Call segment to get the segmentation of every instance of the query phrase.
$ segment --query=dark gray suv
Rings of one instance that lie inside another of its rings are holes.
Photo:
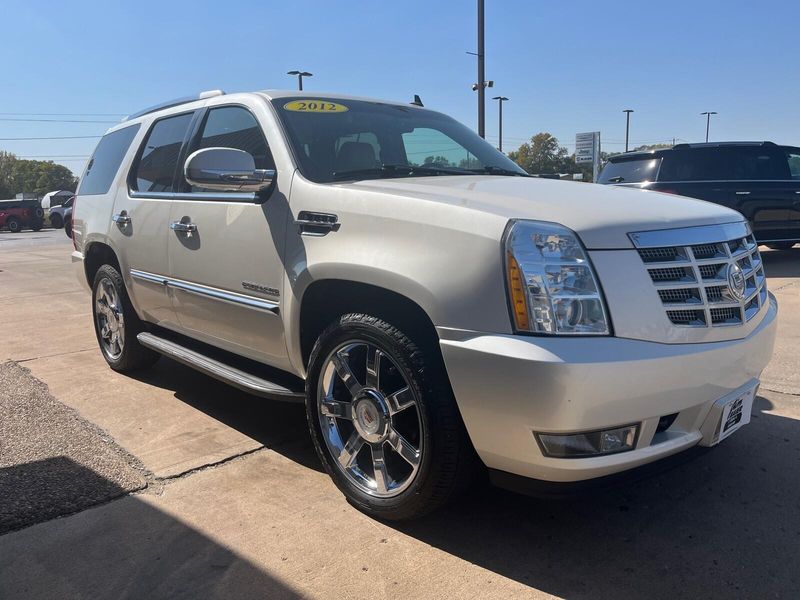
[[[645,189],[682,195],[717,203],[739,211],[749,220],[758,242],[775,249],[789,249],[800,240],[800,148],[777,145],[771,142],[725,142],[720,143],[680,144],[670,149],[641,152],[632,152],[611,157],[601,172],[598,183],[638,187]],[[653,201],[654,197],[648,195],[647,200]]]

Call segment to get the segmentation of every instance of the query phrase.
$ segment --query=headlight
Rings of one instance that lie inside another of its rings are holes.
[[[575,233],[558,224],[545,222],[520,220],[512,222],[505,239],[505,255],[508,284],[516,330],[547,334],[608,335],[609,331],[606,310],[597,279],[587,255]]]

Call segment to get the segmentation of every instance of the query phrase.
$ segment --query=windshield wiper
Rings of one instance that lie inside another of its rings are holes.
[[[375,175],[381,177],[390,177],[424,175],[434,175],[451,174],[466,175],[471,174],[471,171],[455,168],[429,166],[418,166],[402,164],[385,164],[378,167],[340,171],[333,172],[333,180],[340,180],[355,179]]]
[[[496,166],[492,165],[488,165],[480,169],[472,169],[471,171],[475,173],[483,173],[491,175],[512,176],[531,177],[531,175],[514,170]]]

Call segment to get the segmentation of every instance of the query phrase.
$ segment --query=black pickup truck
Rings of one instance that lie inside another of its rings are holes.
[[[771,142],[725,142],[716,143],[680,144],[668,149],[620,154],[610,158],[598,178],[598,183],[629,186],[692,197],[720,204],[737,210],[750,220],[757,241],[773,249],[788,249],[800,240],[800,148],[775,144]]]

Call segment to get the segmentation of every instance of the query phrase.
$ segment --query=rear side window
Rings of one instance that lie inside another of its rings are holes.
[[[139,123],[114,131],[102,137],[82,176],[77,194],[84,195],[97,195],[107,193],[120,166],[123,159],[140,127]]]
[[[774,147],[757,147],[755,148],[743,148],[734,150],[731,154],[731,179],[738,180],[786,180],[790,178],[788,163],[785,153]]]
[[[675,150],[666,154],[663,160],[659,177],[659,181],[675,182],[694,181],[725,180],[731,180],[731,171],[727,153],[724,149],[714,148]]]
[[[655,181],[658,173],[661,162],[661,158],[646,157],[648,158],[633,160],[624,160],[612,162],[608,162],[602,171],[598,179],[598,183],[634,183]]]
[[[173,182],[181,148],[194,113],[187,113],[156,121],[148,135],[142,147],[132,183],[135,190],[145,192],[173,192]]]

